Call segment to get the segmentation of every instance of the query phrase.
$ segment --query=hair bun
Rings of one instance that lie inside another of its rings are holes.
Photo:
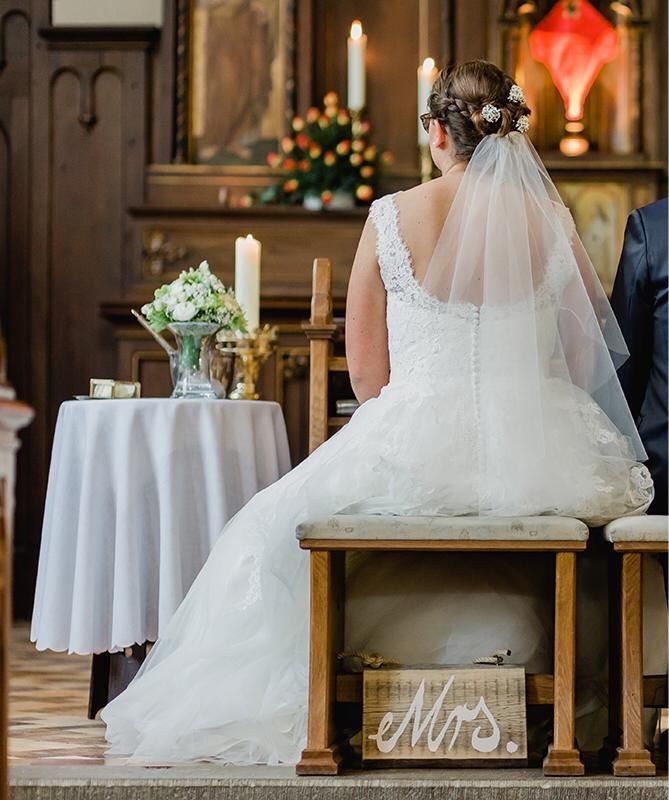
[[[492,134],[504,136],[515,130],[523,133],[527,130],[530,111],[526,104],[522,89],[507,75],[495,65],[484,61],[472,61],[442,71],[434,85],[428,102],[431,113],[445,125],[451,138],[457,158],[467,161],[483,137]]]

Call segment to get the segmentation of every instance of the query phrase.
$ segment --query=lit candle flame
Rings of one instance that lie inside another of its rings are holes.
[[[362,23],[358,20],[354,20],[351,25],[350,34],[351,39],[355,40],[359,40],[363,34]]]

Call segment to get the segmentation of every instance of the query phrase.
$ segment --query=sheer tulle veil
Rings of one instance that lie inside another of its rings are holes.
[[[443,319],[465,315],[474,316],[479,343],[476,370],[484,442],[500,442],[500,437],[513,437],[516,445],[508,452],[517,452],[518,438],[525,438],[532,452],[545,454],[546,431],[552,421],[544,414],[546,389],[553,380],[570,385],[575,417],[588,427],[588,415],[605,413],[621,434],[605,444],[611,459],[630,458],[645,460],[646,456],[615,371],[629,355],[623,337],[591,262],[577,233],[571,216],[528,137],[518,131],[505,136],[488,135],[480,142],[469,162],[424,275],[415,276],[447,316]],[[506,468],[501,464],[488,464],[486,469],[496,471]]]

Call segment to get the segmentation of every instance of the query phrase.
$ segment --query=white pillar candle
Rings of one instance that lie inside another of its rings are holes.
[[[259,327],[260,283],[261,243],[250,234],[245,237],[237,237],[235,244],[235,295],[246,317],[249,333]]]
[[[358,19],[352,23],[348,43],[348,108],[352,111],[359,111],[364,108],[366,100],[365,56],[366,52],[367,36],[363,34],[362,25]]]
[[[430,58],[426,58],[418,69],[418,115],[428,112],[428,99],[437,76],[437,72],[434,59]],[[424,145],[429,143],[429,137],[419,119],[418,124],[418,145]]]

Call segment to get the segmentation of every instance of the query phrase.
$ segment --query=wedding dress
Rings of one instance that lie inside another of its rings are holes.
[[[396,197],[390,194],[374,202],[369,213],[377,236],[377,260],[387,295],[387,323],[391,373],[388,385],[356,411],[349,423],[282,479],[256,495],[223,529],[210,557],[133,683],[102,712],[112,753],[130,754],[137,763],[167,763],[216,758],[236,764],[298,762],[306,737],[308,610],[308,558],[296,543],[295,528],[303,519],[345,511],[394,514],[570,515],[594,522],[645,511],[654,494],[648,472],[636,459],[632,432],[621,433],[591,394],[554,367],[559,314],[575,264],[565,262],[574,237],[567,211],[555,201],[550,224],[554,232],[530,298],[498,303],[457,296],[457,274],[450,276],[448,295],[417,280],[411,254],[403,238]],[[350,562],[346,627],[347,648],[376,651],[405,663],[467,663],[500,647],[512,648],[514,662],[539,671],[548,669],[552,647],[550,565],[543,557],[513,558],[448,554],[444,559],[391,553],[387,557],[362,558]],[[519,133],[504,140],[494,136],[483,141],[498,164],[508,148],[517,147],[528,170],[529,145]],[[457,197],[476,170],[475,152]],[[599,379],[592,392],[603,394],[607,382]],[[523,344],[530,323],[536,335]],[[545,424],[537,430],[537,408]]]

